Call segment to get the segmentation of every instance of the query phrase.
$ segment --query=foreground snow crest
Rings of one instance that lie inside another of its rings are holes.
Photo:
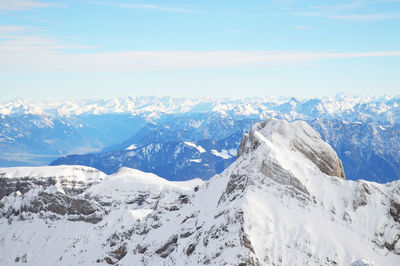
[[[192,180],[185,182],[170,182],[155,175],[125,168],[113,175],[105,176],[88,168],[76,169],[65,168],[65,172],[80,171],[85,175],[91,172],[91,178],[74,178],[73,185],[66,182],[62,167],[48,175],[42,173],[52,168],[16,175],[20,170],[16,168],[3,171],[0,181],[4,186],[0,200],[0,265],[11,265],[26,261],[31,265],[105,265],[109,264],[128,265],[400,265],[400,181],[382,185],[363,181],[346,181],[341,163],[334,150],[305,122],[298,121],[290,123],[281,120],[269,119],[255,125],[249,133],[243,137],[237,160],[221,174],[204,183],[200,180]],[[45,258],[43,252],[49,255]]]

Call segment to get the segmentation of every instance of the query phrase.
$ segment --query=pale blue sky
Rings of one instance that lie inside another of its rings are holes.
[[[101,1],[0,0],[0,89],[2,101],[21,96],[28,99],[101,98],[142,95],[183,96],[191,97],[258,96],[286,96],[307,97],[331,95],[341,91],[364,95],[400,94],[400,0],[322,1],[283,0],[279,1],[244,0],[240,1],[133,1],[129,0]]]

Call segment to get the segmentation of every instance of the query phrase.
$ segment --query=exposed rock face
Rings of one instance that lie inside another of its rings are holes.
[[[107,264],[132,265],[329,265],[380,265],[398,266],[400,258],[400,182],[378,184],[360,180],[356,182],[337,178],[342,172],[339,165],[328,161],[337,159],[333,150],[302,122],[289,123],[277,120],[269,120],[263,123],[255,125],[249,135],[243,138],[238,159],[221,174],[204,183],[198,180],[183,182],[171,182],[149,173],[144,173],[134,169],[122,168],[116,174],[107,176],[95,184],[86,187],[82,193],[76,195],[68,194],[62,186],[54,185],[46,187],[35,185],[24,193],[17,191],[0,199],[0,212],[4,214],[0,219],[0,264],[11,265],[19,260],[34,265],[103,265]],[[47,256],[43,260],[43,249]]]
[[[264,121],[253,126],[250,132],[243,136],[237,157],[250,152],[256,150],[260,144],[260,140],[259,138],[260,132],[263,137],[272,142],[277,142],[283,139],[291,148],[300,152],[317,166],[321,172],[331,176],[336,176],[345,180],[344,170],[341,161],[331,146],[322,140],[320,136],[310,125],[303,121],[288,122],[272,118]]]
[[[359,178],[380,183],[386,183],[400,179],[400,147],[400,123],[396,122],[395,124],[389,126],[383,125],[381,121],[376,123],[372,122],[349,122],[346,118],[337,120],[321,119],[317,119],[309,123],[313,128],[320,133],[321,137],[333,147],[338,154],[342,162],[346,172],[346,179],[350,179],[355,180]]]
[[[360,259],[356,261],[351,264],[350,266],[374,266],[374,264],[368,261],[363,259]]]
[[[105,174],[93,168],[82,166],[58,166],[56,167],[27,167],[5,168],[0,168],[0,200],[4,197],[16,192],[19,192],[23,194],[27,192],[31,189],[38,186],[44,189],[48,187],[56,186],[59,190],[68,195],[76,195],[80,194],[93,184],[97,183],[105,177]]]
[[[85,184],[84,182],[64,179],[61,181],[57,179],[57,177],[34,178],[30,177],[25,177],[23,178],[0,178],[0,199],[13,193],[17,192],[24,194],[33,188],[39,186],[43,188],[59,185],[64,192],[69,195],[76,195],[80,194],[85,191],[86,188],[92,184]]]
[[[90,223],[98,223],[106,211],[96,202],[80,196],[83,192],[94,184],[97,184],[105,175],[96,169],[78,166],[60,166],[55,168],[47,167],[36,167],[6,168],[0,169],[0,216],[8,219],[12,219],[16,217],[28,219],[38,214],[42,219],[66,219],[70,221],[84,221]]]
[[[22,215],[28,218],[32,216],[32,214],[41,214],[42,218],[60,219],[65,218],[71,221],[82,221],[92,223],[97,223],[102,220],[102,216],[104,215],[105,211],[100,205],[93,201],[78,197],[72,197],[56,191],[49,191],[37,189],[33,189],[24,196],[20,195],[16,195],[21,204],[14,206],[11,201],[3,200],[3,209],[0,213],[0,216],[8,219]]]
[[[55,181],[54,179],[42,180],[32,179],[28,177],[24,177],[26,178],[0,178],[0,200],[6,196],[7,196],[18,191],[19,192],[23,194],[24,194],[34,187],[37,186],[41,186],[44,188],[55,185]]]

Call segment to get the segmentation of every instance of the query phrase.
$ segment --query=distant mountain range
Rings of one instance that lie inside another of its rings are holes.
[[[381,182],[399,179],[400,159],[399,149],[400,143],[400,97],[360,97],[341,94],[334,97],[300,100],[292,98],[198,99],[172,98],[168,97],[133,97],[111,100],[77,100],[47,103],[43,102],[28,102],[21,100],[11,101],[0,105],[0,166],[75,164],[92,166],[107,173],[113,173],[123,166],[133,167],[143,171],[153,172],[171,180],[184,180],[196,177],[206,179],[223,170],[234,161],[242,134],[248,131],[253,123],[268,117],[274,117],[290,121],[299,120],[306,121],[321,134],[322,138],[330,143],[342,160],[349,180],[361,178]]]

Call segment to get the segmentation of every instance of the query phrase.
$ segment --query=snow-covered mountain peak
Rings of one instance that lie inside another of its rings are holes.
[[[312,168],[316,165],[320,171],[325,174],[345,179],[345,176],[342,164],[336,153],[329,144],[323,141],[318,133],[307,123],[303,121],[297,121],[291,122],[271,118],[259,123],[255,124],[252,128],[249,133],[244,135],[238,153],[238,157],[244,154],[257,150],[260,157],[272,157],[279,161],[283,165],[292,168],[288,163],[294,160],[300,163],[306,158],[306,165]]]
[[[192,191],[195,186],[203,183],[200,179],[184,182],[171,182],[152,173],[147,173],[134,169],[125,167],[121,167],[117,173],[108,176],[99,184],[88,189],[86,194],[92,196],[90,197],[104,198],[104,201],[116,201],[125,202],[132,198],[132,195],[141,194],[148,194],[157,195],[166,191],[173,192],[171,191],[179,192]]]
[[[152,97],[151,96],[133,97],[105,100],[70,100],[55,102],[17,100],[0,103],[0,115],[7,116],[15,116],[28,114],[42,116],[58,117],[88,115],[121,114],[143,115],[150,120],[155,120],[163,114],[187,114],[206,113],[225,116],[248,117],[258,117],[263,118],[272,116],[277,117],[282,117],[289,120],[302,119],[312,119],[319,117],[337,118],[354,121],[363,120],[381,121],[390,124],[399,116],[398,107],[400,96],[384,97],[366,97],[347,95],[341,95],[334,97],[326,97],[310,99],[303,99],[289,98],[285,99],[267,98],[243,98],[239,100],[231,98],[218,99],[192,98]]]
[[[150,190],[164,190],[176,188],[182,190],[193,190],[194,187],[203,183],[202,179],[195,179],[188,181],[175,182],[171,182],[167,180],[152,173],[148,173],[140,171],[139,170],[126,167],[121,167],[116,173],[107,177],[104,183],[108,181],[113,183],[118,184],[125,181],[128,183],[135,184],[136,188],[137,187],[141,186]]]
[[[363,181],[347,181],[332,173],[337,172],[342,173],[342,168],[336,154],[328,144],[324,143],[316,132],[303,122],[288,122],[271,119],[255,125],[247,136],[243,138],[238,158],[217,180],[225,180],[226,187],[218,203],[219,209],[231,209],[224,214],[241,217],[242,247],[249,249],[245,260],[256,265],[340,265],[348,265],[354,262],[373,261],[381,265],[394,265],[399,261],[400,249],[400,192],[399,181],[384,185]],[[332,172],[332,161],[336,169]],[[328,168],[331,173],[325,173]]]

